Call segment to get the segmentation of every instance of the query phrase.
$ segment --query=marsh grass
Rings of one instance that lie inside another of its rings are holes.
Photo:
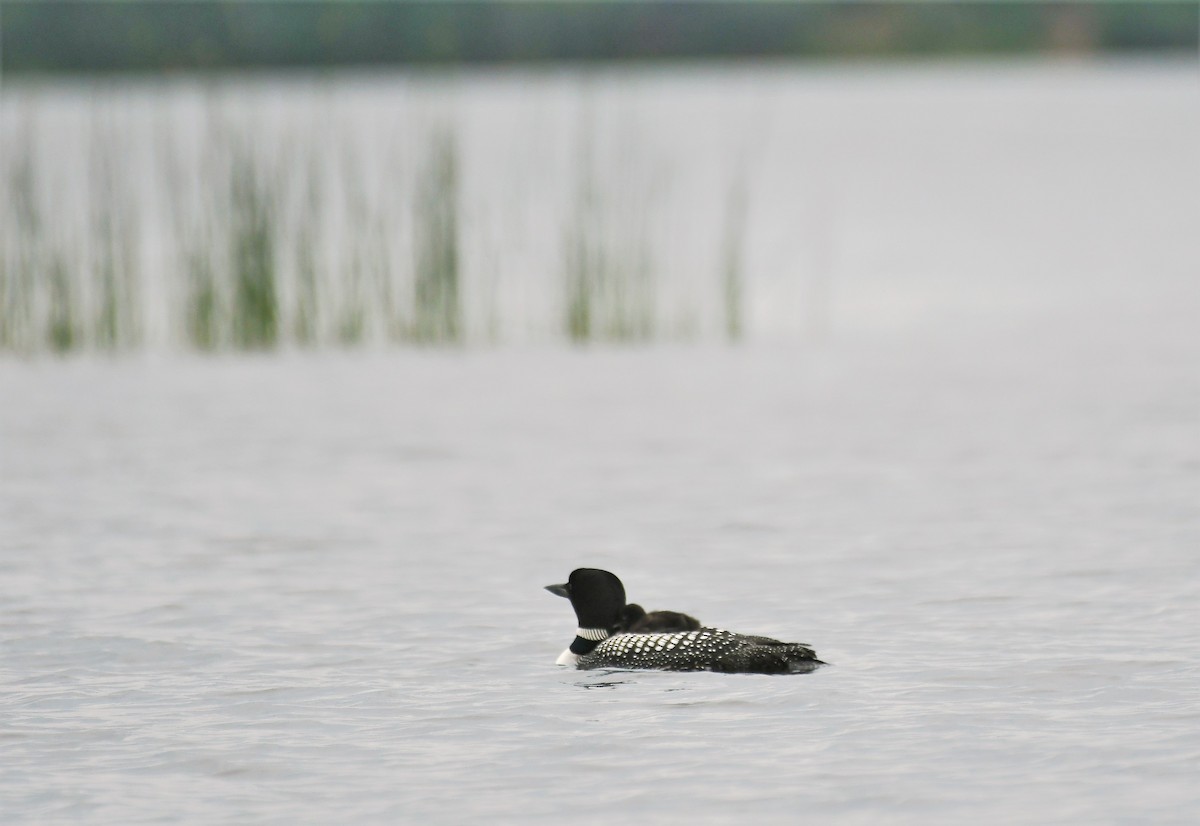
[[[414,337],[417,342],[458,342],[462,333],[462,310],[460,296],[459,222],[458,217],[459,166],[455,132],[451,127],[442,124],[431,133],[428,160],[417,183],[416,196],[416,249],[414,303]]]
[[[661,234],[665,185],[640,173],[661,162],[640,134],[615,149],[588,115],[578,121],[576,153],[561,172],[533,170],[566,190],[566,210],[538,228],[537,250],[496,230],[529,226],[495,210],[547,214],[551,200],[530,211],[531,189],[517,180],[513,191],[481,190],[500,207],[478,205],[480,166],[469,164],[458,119],[416,107],[392,123],[394,132],[379,136],[337,128],[302,115],[275,125],[238,97],[208,90],[178,101],[165,92],[157,114],[127,125],[117,104],[77,111],[82,177],[59,170],[47,139],[65,140],[40,121],[35,104],[24,98],[5,98],[0,178],[4,248],[0,258],[0,350],[18,353],[127,350],[150,346],[212,351],[393,344],[452,345],[472,341],[500,342],[514,330],[533,330],[578,343],[594,341],[639,342],[712,331],[734,340],[746,333],[744,255],[747,184],[736,179],[724,196],[724,227],[693,238],[698,247],[712,246],[707,271],[719,273],[715,284],[694,266],[685,279],[664,280],[662,265],[671,258]],[[514,250],[533,266],[496,266]]]
[[[601,185],[590,121],[585,119],[578,152],[576,194],[573,212],[564,232],[563,286],[564,290],[564,331],[568,339],[577,343],[599,340],[624,342],[648,340],[656,334],[656,290],[646,215],[647,194],[616,185],[606,190]]]
[[[605,225],[582,218],[570,229],[566,252],[565,280],[566,300],[565,331],[568,338],[577,343],[595,340],[638,341],[651,339],[655,332],[655,303],[651,268],[645,239],[614,237]]]
[[[292,338],[298,345],[308,347],[318,342],[318,266],[316,240],[320,230],[319,213],[322,192],[315,158],[309,160],[309,167],[303,193],[297,232],[293,235],[295,286],[292,302],[290,329]]]
[[[5,196],[0,202],[4,205],[6,230],[0,286],[0,300],[3,304],[3,311],[0,315],[0,341],[6,348],[21,352],[39,349],[39,335],[35,325],[35,303],[39,286],[37,274],[45,268],[47,251],[39,200],[36,192],[31,123],[27,123],[26,127],[3,153]]]
[[[91,248],[90,284],[95,293],[91,301],[93,331],[91,337],[96,348],[107,350],[129,349],[138,345],[142,333],[140,320],[141,280],[136,202],[128,178],[121,174],[116,138],[110,130],[97,129],[91,136],[89,167],[91,196],[88,200]]]
[[[272,178],[256,166],[248,150],[235,151],[231,166],[230,195],[232,276],[234,281],[232,320],[233,344],[238,349],[261,349],[273,347],[278,340],[278,310],[276,288],[276,262],[275,247],[277,202],[271,189]]]
[[[732,341],[736,341],[744,336],[744,246],[746,214],[746,177],[738,176],[730,186],[726,201],[721,256],[721,267],[720,276],[725,336]]]

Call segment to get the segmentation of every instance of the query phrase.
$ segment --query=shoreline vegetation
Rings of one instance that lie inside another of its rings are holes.
[[[1200,35],[1200,6],[1194,2],[808,2],[715,0],[711,2],[546,0],[494,0],[375,2],[360,0],[207,0],[96,2],[92,0],[5,0],[0,16],[0,68],[4,73],[147,72],[261,68],[316,68],[414,65],[432,66],[770,58],[824,59],[1007,55],[1196,52]]]

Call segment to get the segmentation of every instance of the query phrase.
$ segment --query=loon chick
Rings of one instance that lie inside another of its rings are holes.
[[[683,613],[671,611],[656,611],[647,613],[639,604],[631,603],[623,607],[618,628],[619,633],[653,633],[700,630],[702,624],[695,618]]]
[[[580,669],[610,668],[776,674],[809,672],[824,664],[807,645],[783,642],[766,637],[743,635],[715,628],[703,627],[666,633],[645,633],[631,629],[640,620],[641,606],[626,606],[624,586],[614,574],[600,569],[576,569],[565,584],[546,586],[546,590],[570,600],[578,621],[575,639],[555,663],[561,665],[573,665]]]

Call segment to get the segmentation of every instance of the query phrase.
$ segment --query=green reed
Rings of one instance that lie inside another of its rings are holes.
[[[460,294],[460,271],[458,197],[459,175],[456,139],[452,130],[444,125],[433,132],[430,139],[429,158],[417,184],[415,225],[416,261],[414,293],[414,338],[421,342],[455,342],[462,335],[462,308]]]
[[[601,192],[595,167],[589,129],[585,128],[582,134],[574,214],[564,233],[564,263],[563,270],[564,306],[563,331],[569,340],[579,343],[595,340],[624,341],[647,340],[655,335],[655,282],[643,208],[626,199],[607,196]]]
[[[502,341],[512,320],[501,317],[501,276],[488,270],[490,259],[505,255],[505,236],[477,237],[479,222],[464,223],[464,162],[459,135],[452,121],[420,122],[392,154],[360,156],[350,145],[327,139],[335,132],[285,131],[283,145],[256,140],[254,120],[233,120],[215,95],[207,101],[199,136],[159,120],[151,162],[139,157],[118,129],[96,117],[86,124],[85,186],[59,193],[52,160],[44,155],[33,108],[10,105],[0,172],[0,224],[5,240],[0,256],[0,351],[21,353],[124,350],[163,344],[204,351],[247,350],[389,343],[443,345],[472,340]],[[553,292],[543,306],[560,308],[552,319],[517,319],[536,330],[547,324],[569,342],[637,342],[717,328],[730,340],[746,333],[744,256],[746,189],[744,175],[729,186],[709,272],[695,272],[690,284],[665,285],[659,266],[667,259],[656,231],[661,184],[597,160],[589,122],[583,124],[571,200],[558,233],[558,265],[518,286]]]
[[[3,181],[5,192],[0,202],[4,205],[6,230],[0,279],[0,342],[5,348],[21,352],[37,349],[34,307],[38,281],[36,275],[43,267],[46,249],[41,211],[36,190],[32,137],[27,127],[6,149],[0,157],[5,163]]]
[[[122,173],[114,134],[98,129],[91,134],[89,166],[91,197],[88,204],[89,232],[92,249],[90,279],[95,294],[91,300],[92,328],[91,337],[98,348],[108,350],[132,348],[139,343],[142,331],[140,314],[141,280],[138,257],[139,244],[136,199],[132,193],[130,179]]]
[[[746,212],[746,178],[740,175],[730,187],[726,203],[724,229],[721,254],[721,293],[723,300],[724,331],[727,338],[732,341],[740,339],[744,333],[744,286],[743,255]]]
[[[261,349],[275,346],[278,336],[278,309],[276,291],[275,240],[277,232],[275,211],[277,206],[271,190],[272,179],[257,168],[247,149],[234,154],[230,182],[230,213],[232,220],[230,231],[233,286],[232,327],[234,347],[241,349]]]

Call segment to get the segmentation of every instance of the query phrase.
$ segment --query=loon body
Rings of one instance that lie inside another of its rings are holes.
[[[574,640],[557,660],[558,665],[572,665],[580,669],[604,668],[775,674],[809,672],[823,664],[809,646],[702,626],[693,617],[675,612],[655,612],[648,614],[637,604],[626,604],[623,585],[615,575],[599,569],[576,569],[566,584],[546,586],[552,593],[570,599],[579,623]]]

